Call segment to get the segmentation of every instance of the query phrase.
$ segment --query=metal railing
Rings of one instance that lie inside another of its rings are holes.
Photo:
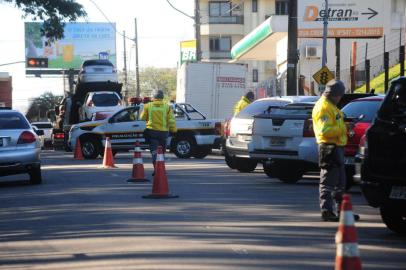
[[[208,19],[208,23],[211,24],[244,24],[244,16],[209,16]]]
[[[207,52],[203,52],[202,57],[208,59],[231,59],[231,52],[229,51],[209,51]]]

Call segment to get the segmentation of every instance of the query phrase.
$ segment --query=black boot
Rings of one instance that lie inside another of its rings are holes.
[[[323,221],[337,222],[339,221],[339,217],[335,215],[332,211],[322,211],[321,213],[321,217]]]

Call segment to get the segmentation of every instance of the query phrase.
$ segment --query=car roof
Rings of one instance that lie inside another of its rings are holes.
[[[275,97],[270,97],[259,99],[257,100],[277,100],[293,102],[311,102],[316,101],[321,97],[317,96],[273,96]]]
[[[43,121],[45,122],[32,122],[30,123],[34,125],[37,124],[51,124],[53,123],[49,122]]]
[[[4,112],[7,113],[12,112],[22,114],[20,111],[10,109],[6,109],[4,110],[0,109],[0,113]]]
[[[371,101],[383,101],[385,97],[385,95],[376,95],[378,96],[373,96],[361,98],[356,99],[350,102],[350,103],[353,102]]]

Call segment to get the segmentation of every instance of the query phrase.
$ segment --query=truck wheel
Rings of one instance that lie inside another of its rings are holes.
[[[29,171],[30,180],[30,184],[40,184],[42,182],[41,167],[39,166],[40,167],[35,167],[30,170],[32,171]]]
[[[173,147],[173,151],[174,153],[178,158],[187,159],[191,157],[193,152],[194,152],[195,145],[194,140],[189,137],[180,137],[175,139]]]
[[[406,210],[400,207],[393,204],[386,204],[380,207],[380,213],[383,221],[388,228],[393,231],[400,234],[406,234]]]
[[[93,138],[86,138],[82,140],[81,141],[81,145],[83,156],[86,159],[96,159],[101,152],[102,147],[100,142]]]
[[[255,160],[251,160],[247,158],[236,158],[236,168],[239,172],[250,173],[248,172],[253,172],[257,166],[257,161]]]
[[[226,149],[225,151],[225,161],[227,165],[230,169],[236,169],[236,158],[232,156],[229,155]]]
[[[275,175],[272,169],[271,168],[271,163],[267,162],[264,162],[263,165],[263,169],[265,174],[270,178],[275,178]]]
[[[202,159],[204,158],[211,153],[212,149],[210,147],[204,146],[197,146],[192,155],[194,158],[198,159]]]
[[[301,179],[303,175],[303,171],[298,165],[292,164],[294,166],[287,166],[290,164],[286,164],[278,162],[274,162],[272,165],[273,173],[273,175],[281,181],[285,183],[291,184],[295,183]]]

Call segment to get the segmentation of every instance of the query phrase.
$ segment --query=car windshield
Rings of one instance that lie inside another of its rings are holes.
[[[114,94],[110,94],[105,93],[101,94],[95,94],[92,98],[92,100],[95,106],[105,107],[110,106],[117,106],[119,102],[119,98]]]
[[[288,101],[280,100],[257,100],[249,105],[239,112],[236,117],[238,118],[245,119],[251,119],[256,115],[263,113],[271,106],[283,106],[289,103]]]
[[[383,101],[379,100],[371,100],[369,101],[355,101],[350,103],[345,106],[342,110],[346,117],[359,119],[362,114],[360,121],[361,122],[366,122],[371,123],[375,117],[379,108]]]
[[[276,114],[291,115],[304,114],[311,115],[314,105],[315,104],[299,104],[291,103],[293,104],[288,104],[285,106],[281,108],[271,108],[270,111],[271,114]]]
[[[17,129],[29,129],[30,127],[29,123],[26,120],[21,114],[13,112],[8,112],[6,113],[1,113],[0,116],[0,130]]]
[[[107,60],[88,60],[83,63],[83,67],[89,66],[102,65],[109,66],[113,66],[113,64]]]
[[[33,123],[31,124],[39,129],[47,129],[52,128],[52,124],[50,123]]]

